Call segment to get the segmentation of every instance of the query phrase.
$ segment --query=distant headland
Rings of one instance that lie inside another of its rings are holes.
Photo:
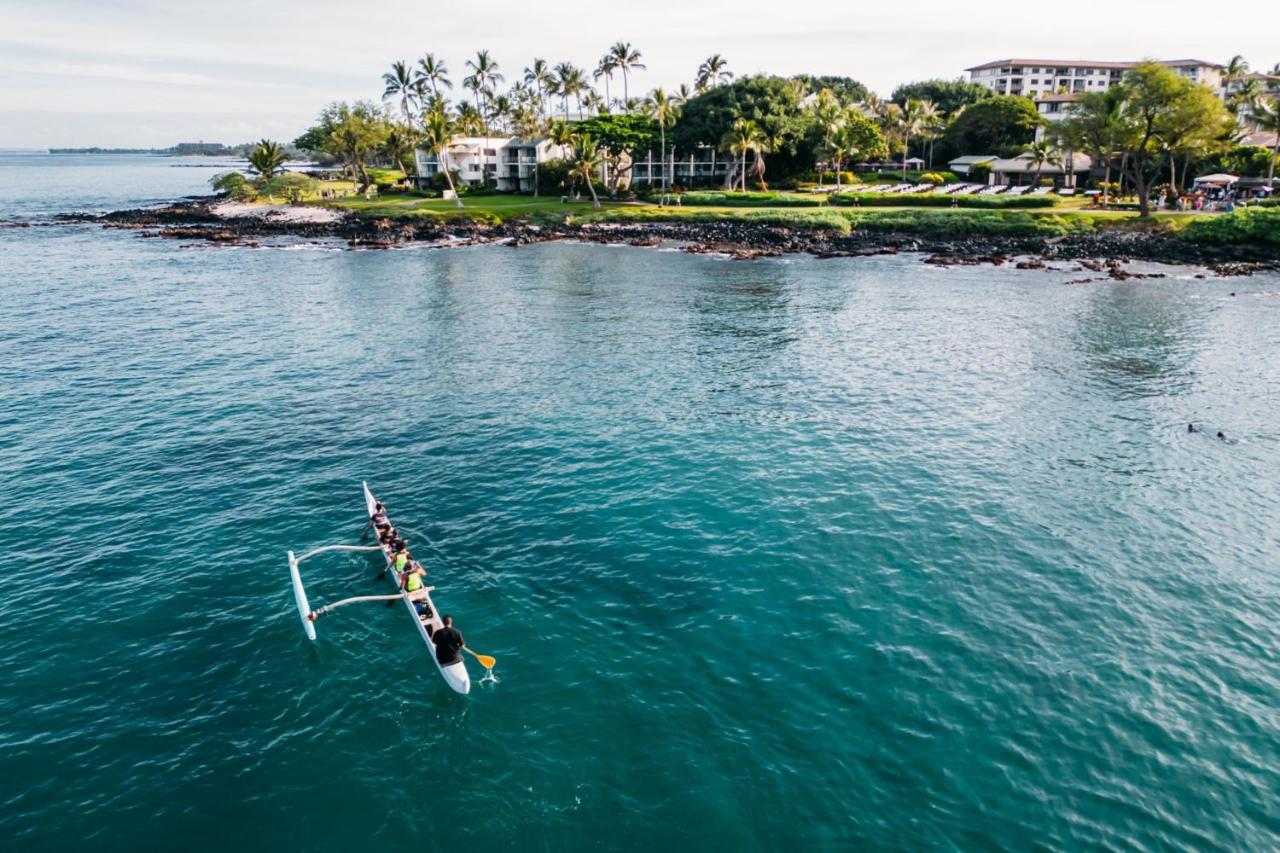
[[[48,148],[50,154],[147,154],[167,156],[186,156],[245,157],[253,145],[248,143],[234,146],[229,146],[219,143],[193,142],[184,142],[165,148],[110,148],[102,147],[60,148]]]

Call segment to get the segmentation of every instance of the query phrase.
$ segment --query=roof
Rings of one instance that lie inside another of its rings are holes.
[[[1010,58],[993,61],[963,69],[967,71],[981,70],[995,67],[1014,66],[1086,67],[1110,69],[1126,69],[1137,65],[1140,60],[1126,61],[1112,61],[1045,59]],[[1173,67],[1204,66],[1222,69],[1222,65],[1195,59],[1178,59],[1176,60],[1154,60],[1160,64]]]
[[[1028,155],[1023,154],[1013,158],[1004,158],[995,160],[991,165],[992,172],[1017,173],[1028,173],[1035,174],[1038,170],[1041,175],[1065,174],[1066,170],[1063,163],[1065,157],[1048,162],[1039,167],[1032,164]],[[1090,171],[1093,162],[1089,156],[1077,152],[1071,155],[1073,171],[1078,173]]]
[[[1274,147],[1278,141],[1277,138],[1280,134],[1267,131],[1255,131],[1246,135],[1240,142],[1241,145],[1252,146]]]
[[[1213,174],[1200,176],[1195,177],[1193,183],[1233,183],[1240,179],[1236,176],[1224,173],[1217,173]]]
[[[994,155],[967,155],[951,159],[948,165],[956,164],[969,165],[979,163],[995,161],[998,158]]]
[[[1073,102],[1078,99],[1078,95],[1067,93],[1062,94],[1048,94],[1038,95],[1033,99],[1037,102]]]

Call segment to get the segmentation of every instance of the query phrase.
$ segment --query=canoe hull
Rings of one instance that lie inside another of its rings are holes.
[[[432,632],[444,626],[428,591],[424,590],[420,595],[416,594],[418,602],[426,604],[430,616],[420,616],[413,601],[406,599],[402,602],[411,616],[422,639],[428,648],[432,661],[448,686],[457,693],[468,694],[471,688],[471,680],[464,661],[460,661],[447,665],[441,665],[437,659],[435,646],[428,631],[429,626]],[[387,573],[395,587],[399,590],[402,578],[394,569],[391,556],[385,548],[381,551],[387,566]],[[366,505],[366,518],[370,518],[374,514],[376,502],[366,483],[362,483],[363,492]]]

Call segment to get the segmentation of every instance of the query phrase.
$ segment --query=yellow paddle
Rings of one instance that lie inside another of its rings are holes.
[[[475,653],[470,649],[464,646],[463,649],[474,657],[487,669],[492,669],[496,663],[495,658],[490,656]]]

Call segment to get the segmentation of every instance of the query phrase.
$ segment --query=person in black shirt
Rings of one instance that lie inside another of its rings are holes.
[[[443,666],[457,663],[461,658],[459,650],[465,646],[464,638],[459,631],[452,627],[452,619],[449,614],[442,617],[443,627],[435,631],[431,636],[436,652],[438,662]]]

